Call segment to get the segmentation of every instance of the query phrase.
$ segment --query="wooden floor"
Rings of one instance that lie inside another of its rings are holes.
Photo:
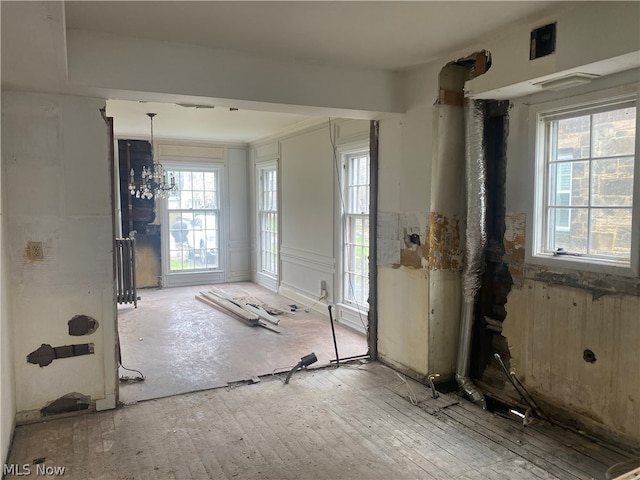
[[[109,411],[17,427],[8,462],[17,465],[29,464],[33,475],[37,468],[65,467],[65,479],[324,479],[564,479],[603,479],[608,467],[630,457],[623,452],[545,423],[524,427],[519,422],[487,412],[451,394],[433,400],[429,390],[378,363],[359,363],[341,367],[296,372],[285,386],[284,375],[262,376],[260,383],[230,385],[224,388],[146,401]],[[7,479],[23,478],[8,474]]]
[[[142,372],[146,378],[142,383],[120,383],[120,401],[128,403],[223,386],[230,382],[292,368],[303,356],[312,352],[316,353],[319,364],[328,364],[335,356],[330,322],[315,312],[306,313],[302,308],[293,314],[288,307],[292,301],[249,282],[216,285],[234,297],[252,296],[263,302],[287,312],[279,317],[279,334],[260,327],[251,327],[224,313],[195,299],[195,295],[210,288],[205,286],[139,290],[140,299],[137,310],[131,305],[118,308],[118,320],[122,362],[125,367]],[[338,324],[335,328],[340,357],[367,354],[366,337]],[[138,378],[138,373],[120,369],[121,377]]]

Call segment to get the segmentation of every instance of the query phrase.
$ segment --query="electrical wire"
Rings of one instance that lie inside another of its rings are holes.
[[[121,362],[120,363],[119,361],[118,366],[124,370],[138,373],[141,377],[119,377],[120,381],[126,381],[131,382],[144,381],[145,377],[143,373],[138,370],[134,369],[130,369],[123,366]]]
[[[133,369],[125,368],[122,362],[121,350],[120,345],[121,345],[120,340],[119,331],[116,331],[117,339],[118,367],[128,371],[139,373],[140,377],[119,377],[120,382],[121,381],[136,382],[140,382],[145,380],[145,376],[140,371]]]
[[[338,189],[342,212],[346,212],[346,205],[343,192],[342,179],[337,153],[337,149],[332,132],[332,124],[330,116],[328,121],[329,133],[329,137],[332,148],[334,164]],[[358,313],[358,317],[364,329],[366,330],[367,326],[363,320],[359,303],[355,300],[354,304]],[[355,292],[350,275],[347,275],[351,297],[355,299]]]

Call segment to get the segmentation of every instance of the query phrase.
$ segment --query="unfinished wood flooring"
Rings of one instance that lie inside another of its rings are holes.
[[[515,421],[492,414],[454,396],[444,396],[433,402],[428,388],[402,377],[378,362],[296,372],[288,385],[283,385],[284,375],[263,377],[259,384],[241,385],[147,401],[110,411],[18,427],[9,460],[10,464],[29,464],[35,473],[34,459],[45,459],[41,465],[64,467],[66,479],[375,479],[603,479],[608,467],[629,457],[623,452],[546,424],[524,427]]]

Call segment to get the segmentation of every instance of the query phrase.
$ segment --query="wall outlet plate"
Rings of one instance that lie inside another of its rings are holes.
[[[44,260],[44,254],[43,249],[42,242],[36,241],[29,241],[28,244],[29,257],[33,260]]]

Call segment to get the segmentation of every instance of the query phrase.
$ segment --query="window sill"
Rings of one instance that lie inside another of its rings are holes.
[[[638,277],[638,269],[625,262],[606,261],[592,258],[568,255],[554,255],[550,253],[540,253],[530,256],[526,260],[530,263],[552,268],[583,271],[600,274],[606,274],[633,278]]]

